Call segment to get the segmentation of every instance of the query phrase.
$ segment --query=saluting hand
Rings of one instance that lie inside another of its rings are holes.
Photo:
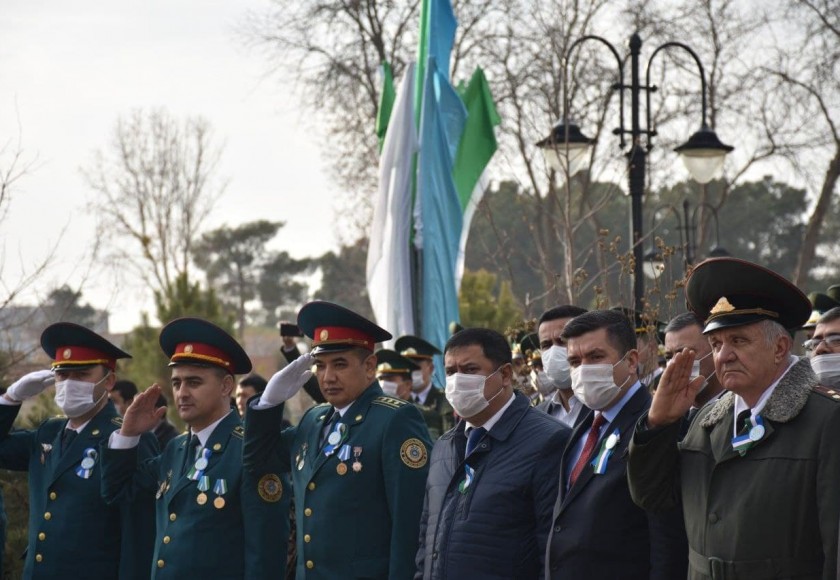
[[[313,356],[309,353],[305,353],[272,376],[260,398],[260,402],[269,405],[277,405],[286,401],[297,393],[312,375]]]
[[[121,435],[129,437],[134,436],[138,436],[153,429],[163,417],[166,412],[166,407],[164,406],[158,408],[154,407],[161,393],[161,388],[156,382],[145,391],[135,396],[133,401],[126,411],[120,431]]]
[[[696,396],[704,384],[704,376],[698,376],[693,380],[689,380],[695,356],[694,350],[685,349],[675,355],[661,376],[648,413],[648,425],[652,428],[668,425],[674,423],[684,417],[693,404]]]
[[[54,373],[50,370],[38,370],[27,374],[16,381],[7,389],[6,396],[7,400],[17,403],[38,395],[55,382]]]

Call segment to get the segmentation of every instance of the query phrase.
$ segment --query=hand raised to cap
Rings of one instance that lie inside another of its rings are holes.
[[[155,428],[166,412],[166,407],[164,406],[157,408],[155,406],[161,393],[161,388],[156,382],[145,391],[135,396],[133,401],[126,411],[120,431],[120,434],[127,437],[138,436]]]
[[[661,376],[651,404],[647,419],[649,427],[654,428],[672,424],[683,418],[693,404],[696,396],[704,384],[704,377],[699,376],[690,381],[690,376],[695,356],[694,350],[685,349],[675,355]]]
[[[28,373],[13,383],[7,390],[6,394],[8,399],[15,402],[21,402],[27,399],[38,395],[55,382],[54,373],[50,370],[39,370]]]
[[[285,402],[297,393],[312,375],[311,367],[313,363],[313,357],[311,353],[305,353],[272,376],[260,398],[260,402],[272,406]]]

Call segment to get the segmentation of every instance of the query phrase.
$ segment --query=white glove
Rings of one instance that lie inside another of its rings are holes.
[[[16,402],[21,402],[27,399],[38,395],[55,382],[54,376],[52,370],[40,370],[26,374],[11,385],[6,392],[7,398]]]
[[[313,374],[311,368],[313,361],[313,356],[309,353],[305,353],[272,376],[260,398],[259,403],[261,407],[276,406],[286,401],[295,395],[309,379]]]

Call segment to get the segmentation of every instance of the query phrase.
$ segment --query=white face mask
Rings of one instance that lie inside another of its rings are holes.
[[[576,397],[587,407],[594,410],[603,410],[617,397],[621,389],[630,378],[630,374],[621,386],[614,384],[613,371],[614,367],[623,362],[624,357],[615,364],[583,364],[571,369],[572,388]]]
[[[811,365],[818,378],[821,385],[826,386],[835,387],[840,386],[840,353],[836,354],[828,354],[816,355],[810,359]]]
[[[571,371],[567,356],[567,347],[557,345],[553,345],[542,353],[542,359],[546,374],[552,383],[553,388],[564,390],[571,388]]]
[[[550,378],[545,371],[537,371],[535,379],[536,385],[541,395],[548,396],[554,392],[555,388],[553,382]]]
[[[62,409],[65,415],[70,418],[76,418],[82,416],[95,408],[104,397],[108,394],[104,391],[98,400],[93,400],[94,388],[107,379],[110,374],[110,370],[100,381],[94,383],[69,379],[55,382],[55,395],[54,400],[57,406]]]
[[[380,381],[380,385],[384,394],[390,396],[395,397],[397,394],[397,390],[398,386],[396,382],[390,381]]]
[[[691,373],[689,380],[692,381],[697,377],[701,376],[700,363],[707,358],[712,355],[711,351],[706,355],[700,358],[694,360]],[[698,390],[697,395],[701,393],[707,388],[708,384],[708,377],[703,376],[703,383],[700,389]]]
[[[487,408],[490,402],[504,390],[504,386],[488,400],[484,396],[484,387],[487,380],[500,370],[498,369],[488,376],[458,373],[447,376],[446,381],[445,394],[448,401],[459,416],[466,419],[473,417]]]
[[[411,373],[412,384],[412,388],[417,389],[424,386],[422,371],[416,370]]]

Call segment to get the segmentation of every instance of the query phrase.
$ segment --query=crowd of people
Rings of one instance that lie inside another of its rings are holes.
[[[180,435],[166,419],[167,402],[158,383],[140,392],[132,382],[117,380],[117,361],[131,356],[91,330],[65,321],[49,325],[40,338],[53,368],[21,376],[0,399],[0,468],[28,471],[30,515],[24,577],[93,579],[170,578],[251,579],[273,578],[514,579],[712,579],[837,578],[840,493],[840,304],[807,297],[786,279],[761,266],[731,258],[715,258],[695,266],[685,285],[687,310],[664,324],[623,308],[588,311],[580,305],[558,305],[541,314],[534,334],[510,339],[487,328],[458,328],[441,349],[416,336],[397,337],[392,350],[376,347],[395,338],[385,329],[342,306],[318,300],[301,307],[296,324],[282,324],[284,367],[267,380],[255,374],[245,349],[223,329],[200,318],[176,318],[161,329],[159,345],[170,361],[172,403],[188,430]],[[23,402],[55,385],[55,401],[67,417],[49,419],[33,431],[11,429]],[[293,426],[283,415],[287,402],[302,391],[316,401]],[[434,360],[442,354],[446,385],[434,384]],[[804,357],[794,355],[794,336],[805,329]],[[308,352],[297,349],[301,335],[310,339]]]

